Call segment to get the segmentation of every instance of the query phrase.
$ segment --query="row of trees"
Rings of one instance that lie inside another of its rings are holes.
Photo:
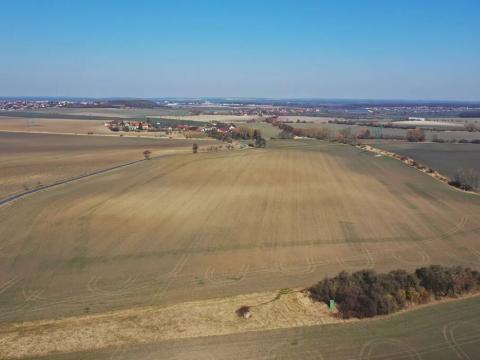
[[[357,133],[352,133],[351,128],[347,127],[340,129],[335,132],[326,127],[306,128],[302,128],[294,127],[284,122],[280,122],[273,118],[266,120],[268,122],[282,130],[279,135],[279,138],[284,139],[293,138],[294,136],[314,138],[317,139],[335,141],[341,143],[356,144],[357,139],[372,139],[378,136],[373,135],[368,127],[360,128]],[[390,136],[387,138],[405,139],[412,141],[425,141],[425,134],[423,130],[419,128],[414,128],[407,131],[407,137],[397,136]]]
[[[215,130],[217,129],[206,131],[206,133],[208,136],[213,138],[224,142],[231,143],[232,139],[243,140],[250,140],[254,141],[248,145],[255,147],[266,147],[266,141],[262,135],[261,130],[245,126],[241,126],[229,132],[222,132]]]
[[[438,265],[419,268],[413,274],[403,270],[399,270],[378,274],[371,270],[364,270],[353,273],[341,272],[336,277],[324,279],[309,289],[310,296],[315,300],[327,303],[335,299],[340,316],[344,318],[362,318],[388,314],[403,309],[410,304],[423,304],[435,299],[440,299],[446,297],[453,297],[480,290],[480,272],[460,266],[454,267],[446,267]]]

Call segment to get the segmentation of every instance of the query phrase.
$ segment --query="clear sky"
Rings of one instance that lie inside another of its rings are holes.
[[[480,0],[311,0],[282,1],[258,0],[217,1],[203,0],[134,1],[110,0],[1,0],[0,5],[0,96],[46,95],[53,96],[131,97],[196,96],[282,97],[480,100]]]

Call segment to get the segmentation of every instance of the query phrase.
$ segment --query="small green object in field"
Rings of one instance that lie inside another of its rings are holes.
[[[329,302],[329,309],[330,311],[334,310],[335,306],[335,300],[331,299]]]

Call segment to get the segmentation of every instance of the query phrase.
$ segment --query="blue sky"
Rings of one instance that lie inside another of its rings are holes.
[[[29,95],[110,97],[115,96],[143,97],[186,96],[288,97],[480,100],[480,1],[406,0],[268,1],[214,1],[172,0],[168,1],[58,0],[3,0],[0,4],[0,96],[18,96]]]

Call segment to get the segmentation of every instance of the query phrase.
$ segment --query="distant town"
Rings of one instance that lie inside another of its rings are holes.
[[[368,101],[353,100],[271,99],[228,99],[224,98],[190,99],[95,99],[80,99],[60,98],[56,99],[36,98],[0,98],[0,111],[32,111],[56,108],[113,108],[124,109],[133,108],[156,109],[187,109],[192,115],[201,114],[223,114],[227,111],[232,115],[249,115],[282,116],[294,115],[303,116],[340,116],[348,118],[366,118],[389,117],[398,118],[438,116],[480,117],[480,103],[469,102],[397,101],[374,100]]]

